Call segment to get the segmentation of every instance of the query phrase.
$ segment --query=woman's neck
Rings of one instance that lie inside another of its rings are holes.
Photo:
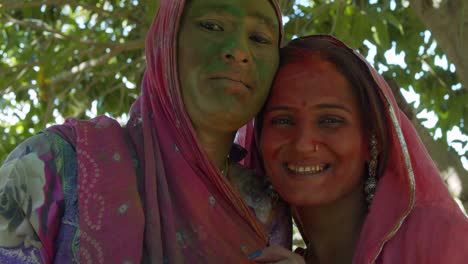
[[[332,204],[321,206],[315,206],[294,208],[295,213],[298,224],[302,229],[303,235],[308,239],[308,247],[306,253],[306,259],[307,263],[319,263],[323,264],[336,263],[351,263],[359,236],[367,211],[364,199],[363,190],[357,187],[351,194]]]
[[[230,149],[232,145],[235,133],[224,133],[203,131],[199,129],[195,132],[197,133],[197,137],[202,147],[208,156],[211,161],[221,170],[226,169],[226,164]]]

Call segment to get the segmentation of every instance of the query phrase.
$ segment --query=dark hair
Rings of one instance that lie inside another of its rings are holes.
[[[356,54],[339,41],[329,36],[313,36],[309,37],[304,37],[292,40],[287,46],[281,48],[280,55],[280,68],[285,65],[311,58],[311,55],[316,55],[320,58],[333,64],[340,73],[345,77],[352,87],[360,108],[360,112],[363,119],[364,128],[370,138],[371,133],[375,133],[377,139],[379,151],[379,160],[378,164],[377,177],[379,177],[384,171],[388,153],[388,131],[386,127],[387,116],[384,111],[382,98],[380,97],[379,90],[366,64],[358,58]],[[259,140],[263,121],[263,108],[257,117],[256,128],[256,135]]]

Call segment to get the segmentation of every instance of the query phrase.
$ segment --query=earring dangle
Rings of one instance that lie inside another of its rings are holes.
[[[376,174],[377,169],[378,157],[379,152],[378,152],[376,135],[372,133],[370,143],[370,152],[371,160],[369,161],[368,168],[368,176],[366,180],[365,179],[364,190],[365,194],[367,207],[370,208],[370,206],[374,197],[375,192],[377,183]]]

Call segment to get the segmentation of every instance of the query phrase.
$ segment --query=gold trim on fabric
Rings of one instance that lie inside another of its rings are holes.
[[[400,126],[394,109],[392,105],[388,100],[385,95],[384,96],[387,101],[389,107],[389,111],[391,116],[391,119],[395,128],[402,150],[405,162],[407,167],[407,171],[410,182],[410,202],[409,206],[407,210],[401,217],[397,224],[390,233],[386,236],[381,244],[379,249],[377,253],[371,263],[375,263],[378,257],[381,253],[385,244],[395,235],[400,228],[404,221],[407,217],[414,207],[415,199],[415,179],[410,157],[404,136],[402,130]]]

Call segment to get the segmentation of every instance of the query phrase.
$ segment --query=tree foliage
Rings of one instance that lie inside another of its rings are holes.
[[[468,134],[468,130],[464,123],[464,118],[467,114],[468,100],[466,89],[462,89],[453,64],[447,63],[448,68],[443,68],[435,63],[446,57],[442,50],[436,45],[436,41],[423,25],[419,19],[404,1],[378,1],[374,4],[370,4],[366,1],[323,1],[314,1],[312,6],[291,5],[283,13],[289,18],[286,29],[288,39],[295,36],[317,33],[333,34],[361,52],[366,57],[369,52],[369,46],[364,44],[364,41],[368,41],[377,47],[377,53],[374,60],[374,66],[386,75],[396,80],[399,85],[405,89],[412,89],[419,94],[421,103],[414,111],[418,113],[425,109],[436,112],[439,121],[436,127],[430,129],[433,134],[438,127],[443,131],[442,136],[445,140],[446,132],[456,126],[460,127],[464,134]],[[397,54],[405,52],[404,62],[407,67],[393,64],[385,59],[385,52],[394,47]]]
[[[117,117],[127,112],[131,104],[138,95],[141,80],[145,65],[144,56],[144,38],[157,8],[158,1],[125,0],[0,0],[0,141],[0,161],[20,142],[39,131],[49,124],[55,123],[57,117],[72,116],[85,119],[95,114],[107,114]],[[420,96],[420,105],[413,105],[416,114],[424,110],[433,111],[439,120],[436,126],[427,130],[433,135],[439,130],[446,151],[450,151],[447,141],[447,132],[456,126],[467,136],[468,131],[465,121],[467,115],[468,99],[466,85],[461,84],[454,66],[437,44],[437,41],[421,22],[407,0],[327,0],[303,1],[284,0],[280,2],[285,19],[286,40],[297,36],[319,33],[335,35],[366,56],[370,54],[375,45],[374,66],[405,90],[413,90]],[[403,67],[387,60],[385,55],[392,47],[397,54],[405,54]],[[468,141],[454,142],[463,146],[464,151],[458,154],[467,158]],[[440,66],[439,61],[447,61],[446,67]],[[96,112],[90,112],[92,104]]]
[[[150,24],[156,7],[137,1],[113,1],[49,0],[47,1],[16,1],[2,2],[0,18],[0,68],[1,76],[0,80],[1,94],[0,105],[4,115],[14,115],[14,120],[1,119],[0,124],[2,132],[1,136],[0,159],[21,141],[42,129],[49,123],[54,123],[57,116],[65,117],[70,116],[85,118],[92,114],[87,113],[94,100],[98,114],[108,113],[113,116],[118,116],[127,111],[139,92],[138,87],[145,64],[143,51],[145,34]]]

